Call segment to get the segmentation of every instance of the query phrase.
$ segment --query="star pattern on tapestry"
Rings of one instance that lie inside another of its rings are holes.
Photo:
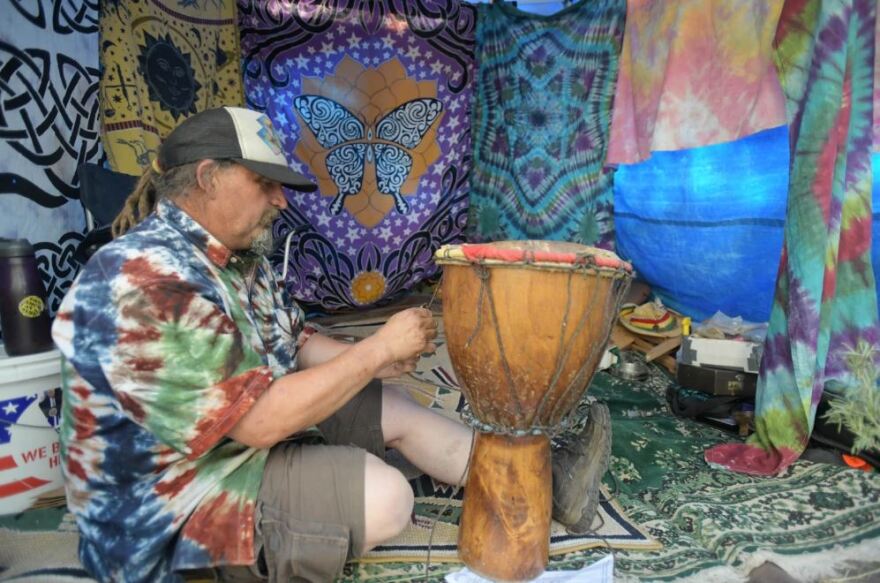
[[[469,111],[473,61],[475,8],[457,0],[443,0],[429,7],[419,0],[345,0],[338,4],[273,4],[252,0],[239,0],[238,9],[247,104],[270,115],[294,168],[315,178],[318,192],[291,194],[291,204],[275,225],[275,238],[291,240],[287,266],[279,265],[285,254],[273,256],[273,264],[288,272],[285,285],[300,302],[319,304],[328,309],[359,307],[382,302],[437,273],[432,253],[443,244],[461,241],[467,213],[468,183],[471,161]]]
[[[549,21],[509,6],[480,4],[478,8],[477,59],[483,65],[477,70],[473,119],[475,165],[472,180],[469,232],[474,240],[531,239],[565,240],[612,249],[614,242],[612,194],[612,173],[603,166],[625,16],[625,2],[615,0],[578,3]]]

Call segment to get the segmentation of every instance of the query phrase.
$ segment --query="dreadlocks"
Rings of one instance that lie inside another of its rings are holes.
[[[198,185],[198,178],[196,174],[198,161],[172,168],[162,172],[155,163],[148,166],[132,192],[127,198],[122,209],[113,222],[111,229],[114,238],[118,237],[143,220],[154,210],[158,201],[164,198],[174,199],[186,195]],[[209,171],[208,180],[212,177],[214,171],[231,165],[235,163],[227,160],[215,161]]]

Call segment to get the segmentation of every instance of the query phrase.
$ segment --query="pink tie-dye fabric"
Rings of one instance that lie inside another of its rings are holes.
[[[614,106],[607,164],[635,163],[648,158],[651,151],[685,149],[730,141],[786,123],[785,104],[772,58],[772,42],[783,0],[628,0],[627,21]]]
[[[873,109],[873,151],[880,152],[880,18],[877,18],[875,26],[875,51],[874,74]],[[875,180],[880,179],[875,176]]]

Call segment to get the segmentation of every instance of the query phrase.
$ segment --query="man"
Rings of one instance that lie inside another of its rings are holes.
[[[414,495],[401,472],[383,462],[385,447],[395,448],[433,478],[452,484],[464,483],[472,430],[416,404],[401,391],[378,381],[413,371],[421,354],[435,350],[436,325],[428,309],[414,308],[396,314],[372,336],[352,345],[335,341],[305,325],[302,309],[286,300],[264,254],[271,249],[271,222],[288,204],[281,186],[310,191],[316,187],[290,169],[268,117],[257,112],[228,107],[202,112],[185,121],[168,136],[115,224],[120,231],[139,223],[96,253],[65,297],[52,332],[65,358],[62,451],[69,507],[76,516],[81,535],[79,554],[84,566],[100,581],[175,581],[189,569],[218,567],[222,577],[304,581],[331,581],[347,561],[399,533],[410,520]],[[567,500],[568,524],[587,529],[595,513],[596,491],[608,454],[584,456],[582,443],[554,473],[560,500]],[[581,437],[604,453],[609,442],[604,412]],[[311,445],[296,437],[316,425],[327,444]]]

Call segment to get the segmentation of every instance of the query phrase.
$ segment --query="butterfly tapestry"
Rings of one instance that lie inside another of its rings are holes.
[[[410,152],[419,145],[444,108],[439,100],[431,98],[418,98],[405,102],[378,119],[373,127],[364,122],[342,105],[326,97],[315,95],[304,95],[294,99],[294,107],[322,147],[329,150],[325,160],[327,170],[339,191],[329,207],[332,214],[340,214],[346,197],[361,192],[368,164],[375,168],[376,182],[379,192],[393,197],[396,210],[401,214],[409,213],[409,205],[401,194],[401,187],[406,181],[413,167],[413,159]]]

